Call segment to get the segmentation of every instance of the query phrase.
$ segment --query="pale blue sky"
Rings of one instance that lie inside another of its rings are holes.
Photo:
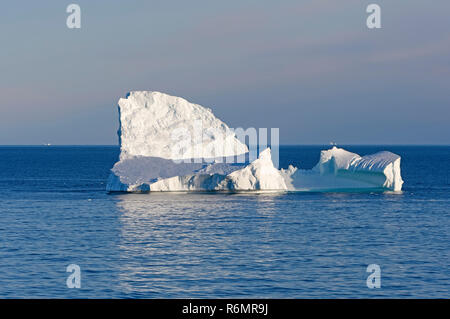
[[[446,0],[428,1],[423,0],[393,1],[330,0],[288,1],[192,1],[16,1],[2,2],[0,13],[0,144],[117,144],[117,100],[131,90],[156,90],[183,97],[193,102],[212,108],[215,114],[231,127],[279,127],[281,144],[325,144],[332,141],[342,144],[450,144],[450,2]],[[376,2],[382,7],[382,30],[369,30],[366,26],[366,6]],[[80,4],[82,11],[82,29],[72,31],[66,27],[66,6],[71,3]]]

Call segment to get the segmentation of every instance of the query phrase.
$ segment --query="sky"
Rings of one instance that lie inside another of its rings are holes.
[[[0,145],[37,145],[45,143],[76,145],[94,145],[117,144],[118,115],[116,102],[131,90],[152,90],[179,96],[212,109],[216,116],[233,128],[279,128],[281,144],[424,144],[450,144],[450,0],[424,1],[360,0],[228,1],[119,1],[115,0],[29,1],[2,1],[0,9]],[[381,7],[381,29],[368,29],[366,7],[374,2]],[[81,29],[68,29],[66,8],[72,2],[81,7]]]

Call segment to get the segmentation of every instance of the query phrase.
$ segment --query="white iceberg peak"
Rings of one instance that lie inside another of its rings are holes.
[[[268,148],[261,152],[258,158],[247,166],[239,170],[233,172],[226,177],[224,181],[223,180],[219,186],[219,190],[225,188],[236,190],[288,190],[284,179],[279,170],[275,168],[272,160],[270,148]]]
[[[318,164],[314,168],[314,170],[319,170],[321,174],[330,173],[335,173],[340,169],[348,169],[350,165],[355,159],[359,159],[360,157],[359,155],[345,150],[341,148],[336,148],[338,147],[334,146],[330,149],[321,151],[320,159]]]
[[[223,122],[214,116],[211,110],[200,105],[191,103],[184,99],[159,92],[147,91],[132,91],[118,101],[119,111],[120,130],[118,131],[121,150],[120,160],[136,156],[158,157],[168,159],[208,158],[234,156],[248,152],[247,146],[239,141],[232,130]],[[183,152],[176,152],[182,148]],[[179,142],[180,147],[176,149]]]

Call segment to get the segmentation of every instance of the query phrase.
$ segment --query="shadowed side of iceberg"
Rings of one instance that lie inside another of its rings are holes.
[[[260,154],[259,158],[247,165],[243,164],[214,163],[210,164],[198,163],[177,163],[171,160],[156,158],[138,157],[118,162],[114,167],[108,180],[107,187],[107,192],[139,192],[162,191],[286,191],[287,187],[280,171],[275,168],[272,161],[270,149],[268,148]]]

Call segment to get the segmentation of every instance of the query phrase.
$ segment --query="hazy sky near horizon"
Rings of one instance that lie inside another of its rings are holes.
[[[75,1],[14,1],[2,2],[0,9],[0,144],[117,144],[117,100],[131,90],[155,90],[183,97],[190,101],[212,108],[214,113],[231,127],[279,127],[281,144],[326,144],[332,141],[342,144],[450,144],[450,0],[427,1],[347,0],[270,1],[266,0],[241,1]],[[366,27],[366,6],[374,2],[381,6],[382,29],[371,30]],[[81,6],[81,29],[67,29],[66,24],[66,6],[75,2]]]

